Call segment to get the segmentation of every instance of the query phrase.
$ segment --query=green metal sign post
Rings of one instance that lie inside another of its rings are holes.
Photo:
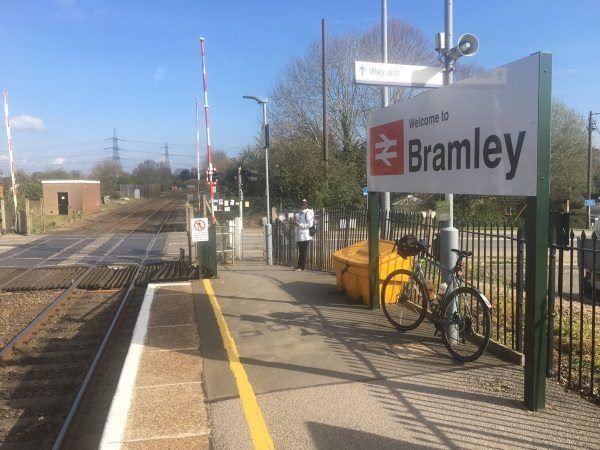
[[[380,309],[379,273],[379,239],[380,217],[380,208],[381,194],[378,192],[368,192],[368,238],[369,260],[369,282],[370,304],[371,309]]]
[[[209,237],[208,241],[196,242],[197,248],[198,267],[199,273],[199,279],[208,278],[217,278],[217,262],[216,239],[216,225],[210,224],[208,228],[208,233]]]
[[[552,59],[550,53],[539,53],[538,116],[537,149],[537,196],[527,197],[526,228],[526,292],[524,348],[525,360],[524,399],[526,407],[533,411],[545,408],[545,379],[547,352],[547,323],[548,319],[547,302],[548,239],[549,205],[549,174],[550,140],[551,96]]]

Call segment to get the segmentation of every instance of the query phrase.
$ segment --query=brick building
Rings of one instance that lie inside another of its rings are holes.
[[[85,215],[101,211],[100,181],[86,180],[42,180],[43,196],[43,210],[45,215],[68,215],[75,212]]]

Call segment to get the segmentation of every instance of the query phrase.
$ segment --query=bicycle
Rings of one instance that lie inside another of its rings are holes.
[[[478,290],[470,286],[461,286],[463,259],[472,256],[472,252],[455,249],[450,250],[458,255],[457,261],[452,269],[444,266],[428,252],[426,246],[415,237],[409,235],[395,241],[394,248],[401,257],[406,258],[417,255],[412,270],[399,269],[390,273],[383,282],[382,291],[382,308],[386,319],[400,331],[409,331],[418,327],[430,310],[431,319],[435,326],[434,336],[440,334],[449,353],[459,362],[471,362],[480,357],[486,349],[490,339],[491,329],[491,305],[488,299]],[[427,262],[431,263],[443,271],[450,272],[450,284],[441,295],[441,299],[432,298],[427,287],[423,266]],[[392,291],[394,302],[386,303],[386,289],[399,288],[399,295]]]

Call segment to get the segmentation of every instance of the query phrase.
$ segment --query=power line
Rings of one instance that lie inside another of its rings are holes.
[[[128,149],[120,148],[120,150],[129,153],[138,153],[150,155],[159,156],[159,155],[164,156],[164,150],[163,152],[159,151],[152,151],[132,149]],[[169,151],[169,157],[179,157],[190,158],[194,158],[196,157],[192,154],[173,153]],[[168,147],[171,148],[171,146]]]
[[[158,142],[145,141],[126,139],[120,139],[123,141],[134,143],[152,145],[162,145],[162,143]],[[174,147],[188,147],[192,148],[196,146],[193,144],[172,144],[169,146]]]
[[[104,139],[93,139],[95,140],[90,140],[74,142],[70,142],[62,144],[44,145],[45,146],[30,147],[24,148],[23,151],[49,150],[50,149],[61,149],[67,147],[72,147],[92,144],[96,145],[106,140]]]

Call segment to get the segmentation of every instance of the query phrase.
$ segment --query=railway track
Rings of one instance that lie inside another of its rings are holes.
[[[104,214],[95,216],[89,219],[84,219],[82,223],[73,229],[67,230],[58,230],[57,235],[73,234],[73,231],[83,234],[107,233],[107,223],[110,223],[110,231],[115,232],[127,232],[140,229],[139,222],[146,219],[149,210],[154,210],[153,205],[157,202],[169,203],[182,196],[172,194],[167,196],[153,199],[144,199],[110,210]],[[183,218],[179,217],[174,217],[173,224],[167,224],[175,226],[176,221],[179,228],[185,227],[185,214],[183,211]]]
[[[4,289],[8,284],[34,270],[48,265],[52,265],[52,261],[63,255],[68,255],[78,251],[84,244],[93,242],[100,235],[123,233],[127,236],[133,233],[146,233],[155,234],[159,231],[157,227],[162,227],[162,223],[155,224],[151,223],[152,218],[164,208],[177,201],[179,197],[169,196],[158,200],[159,208],[154,207],[150,202],[134,205],[130,208],[117,210],[103,218],[110,223],[92,222],[93,226],[80,227],[74,241],[66,246],[61,242],[57,244],[54,252],[23,271],[16,271],[12,277],[4,271],[0,276],[0,289]],[[19,257],[25,252],[45,246],[54,239],[65,236],[64,231],[35,242],[31,245],[9,255],[4,255],[6,261]],[[173,224],[166,224],[171,228],[181,228],[181,220]],[[123,236],[118,244],[124,241]],[[180,216],[182,211],[178,211]]]
[[[6,292],[19,292],[62,289],[67,289],[87,268],[83,266],[64,266],[57,268],[38,268],[24,273],[26,269],[16,269],[0,270],[0,280],[4,277],[12,277],[12,281],[5,283],[2,290]],[[89,273],[78,285],[80,289],[119,289],[127,286],[133,278],[137,265],[120,265],[110,264],[96,266]],[[189,263],[182,261],[168,261],[143,265],[141,272],[135,281],[136,286],[144,286],[150,282],[161,281],[175,281],[186,280],[193,276],[193,270]],[[24,276],[18,277],[19,273]]]
[[[0,281],[4,290],[22,291],[27,288],[64,289],[62,293],[24,329],[0,351],[0,448],[59,448],[76,413],[80,401],[126,302],[132,297],[143,295],[144,287],[150,281],[166,279],[185,279],[192,274],[189,265],[177,261],[162,263],[146,264],[150,252],[163,228],[168,224],[176,207],[169,202],[165,202],[137,226],[129,231],[128,236],[142,226],[156,231],[138,264],[116,266],[102,265],[100,261],[92,267],[62,267],[55,269],[37,267],[11,271],[8,275],[0,273]]]

